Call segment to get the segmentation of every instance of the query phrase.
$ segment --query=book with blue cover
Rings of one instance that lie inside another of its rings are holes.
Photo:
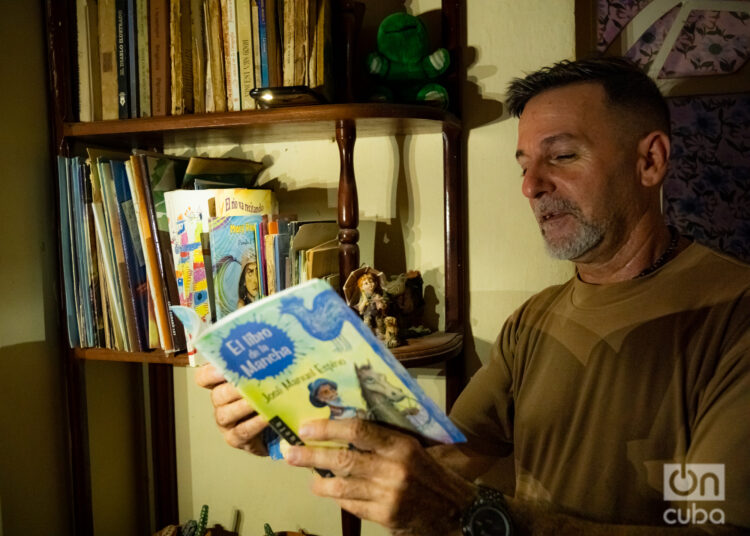
[[[302,444],[298,432],[301,424],[312,419],[339,419],[356,417],[378,421],[415,435],[429,442],[450,443],[464,442],[465,438],[444,413],[422,390],[407,371],[327,282],[315,279],[265,298],[238,310],[205,330],[191,309],[174,307],[175,313],[185,324],[198,360],[205,359],[222,371],[227,380],[237,387],[280,437],[292,444]]]
[[[257,241],[257,216],[226,216],[212,219],[211,224],[210,236],[213,268],[213,289],[217,321],[241,307],[261,298],[259,271],[259,253]]]

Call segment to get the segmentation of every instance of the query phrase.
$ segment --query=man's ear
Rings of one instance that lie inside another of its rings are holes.
[[[657,130],[651,132],[640,140],[638,144],[638,160],[637,167],[641,184],[645,187],[659,186],[664,179],[667,171],[670,152],[670,140],[666,133]]]

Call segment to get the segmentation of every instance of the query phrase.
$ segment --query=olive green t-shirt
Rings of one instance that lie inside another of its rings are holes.
[[[721,507],[728,523],[750,527],[750,267],[694,243],[665,266],[646,277],[608,285],[589,285],[575,277],[564,285],[551,287],[532,297],[505,322],[488,362],[476,373],[455,404],[451,416],[473,446],[503,454],[512,445],[516,474],[516,497],[549,501],[566,512],[601,522],[636,524],[664,524],[664,509],[685,504],[665,502],[663,494],[664,463],[725,464],[725,500],[697,504],[708,511]]]

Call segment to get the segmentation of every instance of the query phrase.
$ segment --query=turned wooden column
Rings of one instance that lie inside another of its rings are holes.
[[[463,188],[461,170],[461,150],[460,127],[446,125],[443,130],[444,182],[445,268],[445,331],[465,334],[465,266],[463,260],[465,256],[465,225],[463,205]],[[463,387],[463,352],[446,363],[446,410],[449,410]]]
[[[359,266],[359,249],[357,243],[359,239],[358,224],[358,199],[353,164],[353,152],[356,136],[356,130],[354,120],[337,120],[336,135],[340,156],[340,177],[338,190],[339,262],[340,284],[342,288],[349,274]]]

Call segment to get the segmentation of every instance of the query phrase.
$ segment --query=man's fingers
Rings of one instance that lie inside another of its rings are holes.
[[[243,398],[240,392],[232,384],[225,382],[214,387],[211,391],[211,398],[212,404],[216,407],[234,402]]]
[[[416,440],[406,435],[383,427],[369,421],[358,419],[350,419],[332,420],[316,420],[305,423],[300,430],[300,436],[303,440],[324,441],[333,441],[351,444],[363,451],[377,451],[386,456],[390,453],[398,452],[418,444]]]
[[[292,465],[304,467],[327,469],[339,476],[360,476],[365,474],[378,475],[380,461],[370,453],[343,448],[327,447],[291,447],[286,454],[287,461]]]
[[[256,415],[256,412],[244,398],[240,398],[240,399],[230,403],[215,407],[215,419],[218,425],[223,428],[231,427],[240,421]]]
[[[256,415],[236,424],[235,426],[227,428],[223,428],[224,437],[228,444],[236,448],[245,448],[247,451],[247,446],[254,446],[252,452],[256,454],[266,454],[263,452],[255,452],[255,449],[262,443],[256,440],[263,430],[268,424],[267,421],[260,416]]]
[[[209,389],[221,383],[227,382],[222,374],[211,364],[205,364],[195,369],[195,382],[201,387]]]

